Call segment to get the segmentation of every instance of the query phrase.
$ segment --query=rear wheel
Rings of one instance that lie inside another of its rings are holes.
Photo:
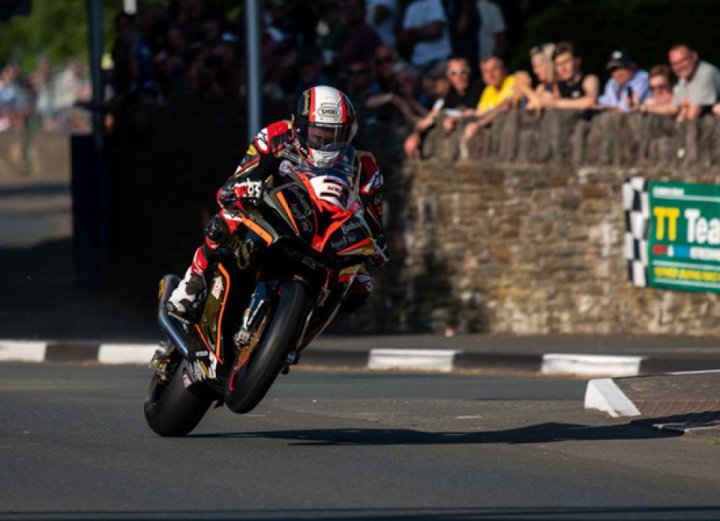
[[[232,370],[227,380],[225,402],[229,409],[237,413],[246,413],[253,409],[264,397],[286,362],[289,350],[295,347],[306,317],[309,297],[304,285],[297,282],[286,282],[280,288],[280,295],[275,309],[270,311],[269,323],[265,327],[263,336],[247,360],[236,359]]]
[[[156,371],[153,375],[144,404],[144,411],[146,420],[151,429],[160,436],[171,437],[181,437],[186,435],[196,427],[208,409],[212,401],[209,397],[205,396],[201,389],[185,388],[183,381],[183,372],[187,367],[187,362],[174,350],[173,358],[170,362],[175,368],[168,371],[169,381],[161,381]]]

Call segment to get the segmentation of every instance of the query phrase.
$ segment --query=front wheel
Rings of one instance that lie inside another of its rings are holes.
[[[195,428],[207,411],[212,400],[206,396],[198,389],[186,388],[183,382],[183,372],[187,367],[187,362],[175,351],[175,359],[171,363],[176,366],[168,383],[161,381],[155,371],[147,393],[144,405],[144,411],[146,420],[151,429],[160,436],[169,437],[181,437],[186,435]]]
[[[309,296],[303,284],[296,282],[285,282],[280,287],[278,301],[266,327],[263,336],[249,358],[243,362],[236,360],[226,385],[225,402],[229,409],[237,413],[246,413],[252,410],[264,397],[285,363],[287,359],[288,352],[296,346],[308,312]]]

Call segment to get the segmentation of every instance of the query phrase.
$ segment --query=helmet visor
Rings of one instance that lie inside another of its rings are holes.
[[[336,125],[315,123],[307,120],[302,120],[298,122],[297,130],[299,137],[304,144],[310,148],[317,149],[332,149],[338,146],[344,146],[349,144],[352,139],[351,125],[345,124]]]

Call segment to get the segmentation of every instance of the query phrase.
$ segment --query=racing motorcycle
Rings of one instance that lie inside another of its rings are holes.
[[[145,417],[152,430],[162,436],[185,436],[198,424],[213,402],[218,406],[225,405],[234,413],[248,413],[261,401],[279,374],[287,374],[290,367],[298,362],[303,349],[329,325],[340,308],[355,277],[368,257],[380,252],[364,217],[358,194],[359,187],[349,167],[342,165],[319,176],[299,170],[283,172],[283,182],[265,193],[260,204],[235,216],[243,225],[219,254],[219,260],[208,282],[208,292],[200,320],[195,323],[186,323],[168,313],[165,304],[180,280],[176,275],[165,275],[160,283],[158,321],[167,339],[156,352],[151,365],[154,371],[144,405]]]

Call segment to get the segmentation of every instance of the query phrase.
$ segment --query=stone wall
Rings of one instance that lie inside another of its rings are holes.
[[[70,142],[68,133],[56,133],[16,131],[0,132],[0,181],[7,180],[40,179],[58,181],[68,181],[70,177]]]
[[[388,168],[403,197],[390,200],[403,205],[390,210],[395,227],[390,231],[395,264],[383,281],[383,294],[384,322],[399,330],[440,330],[450,326],[459,330],[525,334],[566,333],[609,333],[718,335],[720,300],[716,294],[681,292],[631,287],[623,254],[625,221],[622,203],[622,181],[636,174],[650,179],[710,183],[720,182],[718,163],[720,120],[709,118],[679,125],[667,118],[635,114],[600,114],[589,120],[585,114],[553,110],[542,117],[520,112],[507,113],[465,147],[456,134],[447,135],[435,129],[424,142],[422,159],[409,160],[399,169]]]

